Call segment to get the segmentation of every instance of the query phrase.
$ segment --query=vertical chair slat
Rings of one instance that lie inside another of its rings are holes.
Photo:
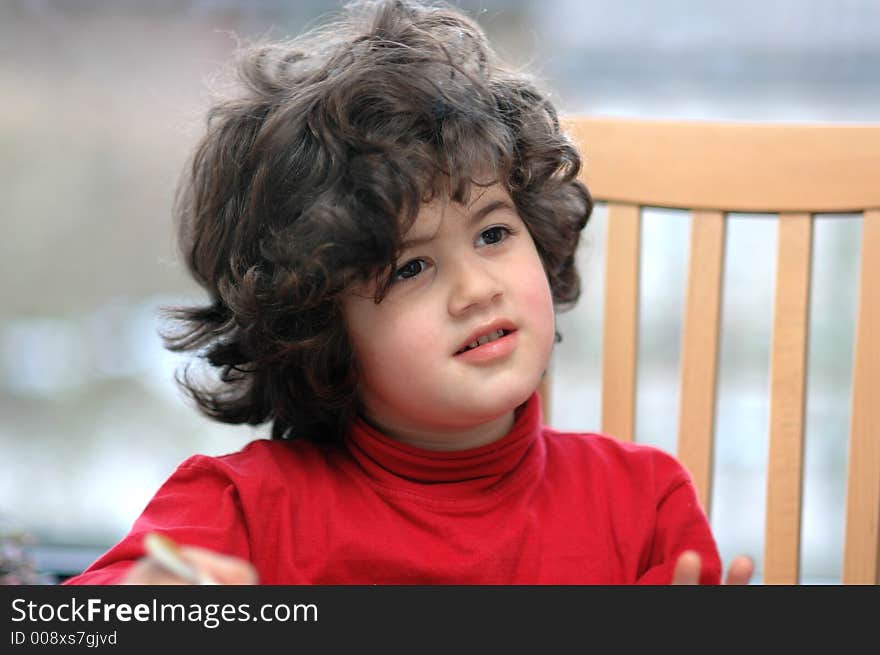
[[[780,214],[778,222],[777,266],[771,361],[770,406],[770,439],[768,468],[764,568],[764,582],[768,584],[797,584],[799,577],[799,563],[803,453],[805,380],[810,276],[810,261],[812,246],[812,217],[808,214]]]
[[[844,584],[880,584],[880,482],[880,337],[880,227],[880,209],[864,212],[862,238],[859,291],[859,303],[854,356],[853,389],[848,474],[845,545],[842,580]]]
[[[551,384],[552,386],[551,375],[548,365],[548,369],[543,376],[539,385],[538,392],[541,402],[543,424],[551,425]]]
[[[603,333],[602,410],[601,419],[602,431],[623,440],[634,440],[635,389],[638,309],[639,237],[640,211],[636,205],[608,204],[608,220],[606,254],[606,272]]]
[[[693,477],[699,499],[706,513],[710,513],[710,503],[717,369],[718,337],[724,246],[724,215],[720,212],[701,211],[692,213],[687,291],[682,339],[681,377],[677,455]]]

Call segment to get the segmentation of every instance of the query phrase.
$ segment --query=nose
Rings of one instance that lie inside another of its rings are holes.
[[[451,315],[456,316],[464,313],[473,308],[484,307],[492,304],[503,292],[503,287],[491,268],[491,264],[476,256],[461,258],[451,273],[451,283],[448,307]]]

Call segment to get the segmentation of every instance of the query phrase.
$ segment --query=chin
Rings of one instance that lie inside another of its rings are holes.
[[[485,422],[497,419],[525,403],[536,389],[538,385],[532,386],[524,385],[509,386],[501,390],[491,391],[479,398],[471,396],[464,400],[454,400],[449,404],[453,407],[460,407],[457,413],[466,423]]]

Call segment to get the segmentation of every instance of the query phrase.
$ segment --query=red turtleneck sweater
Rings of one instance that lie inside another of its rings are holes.
[[[625,443],[602,435],[559,432],[542,425],[537,394],[519,409],[511,432],[492,444],[459,452],[435,452],[400,444],[358,420],[344,446],[326,446],[304,441],[255,440],[236,453],[219,457],[195,456],[184,461],[153,497],[126,537],[69,584],[110,584],[118,582],[132,562],[143,555],[141,540],[147,531],[162,531],[182,543],[205,547],[252,561],[264,584],[668,584],[677,555],[687,548],[699,551],[705,564],[701,583],[719,583],[720,563],[717,548],[687,472],[674,458],[653,447]]]

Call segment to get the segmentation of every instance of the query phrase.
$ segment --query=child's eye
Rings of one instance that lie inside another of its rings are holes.
[[[512,230],[503,226],[493,226],[481,232],[477,240],[479,245],[491,245],[499,243],[505,240],[512,232]]]
[[[424,260],[420,259],[413,259],[401,266],[394,272],[393,279],[396,281],[412,278],[421,273],[426,267]]]

